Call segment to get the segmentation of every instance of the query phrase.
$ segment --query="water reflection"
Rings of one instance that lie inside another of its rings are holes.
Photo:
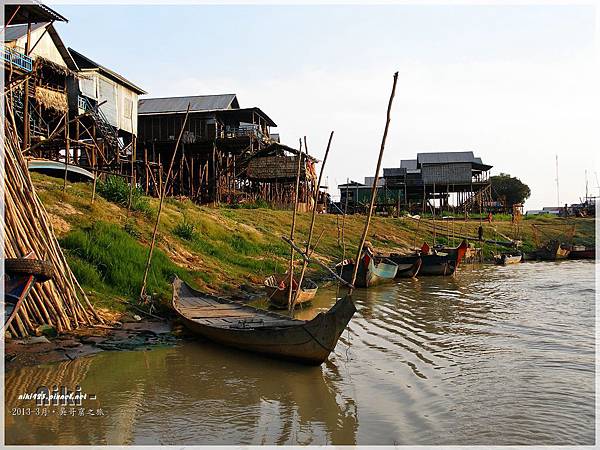
[[[30,392],[43,385],[61,384],[73,388],[80,383],[84,392],[98,393],[98,400],[85,403],[86,410],[102,408],[106,416],[59,416],[58,411],[46,417],[16,417],[8,413],[6,417],[7,444],[132,444],[169,443],[258,444],[275,443],[322,444],[332,442],[355,443],[357,426],[356,406],[353,400],[340,396],[331,380],[342,377],[332,362],[324,368],[306,367],[253,356],[204,342],[190,342],[177,347],[149,351],[105,353],[92,358],[86,358],[44,367],[28,368],[9,372],[6,376],[7,395],[6,402],[7,408],[30,405],[31,402],[17,400],[19,393]],[[22,433],[27,427],[32,431]]]
[[[594,263],[569,261],[556,264],[546,263],[496,267],[488,266],[467,268],[453,278],[427,277],[355,292],[354,299],[358,310],[328,361],[320,367],[297,366],[199,341],[143,352],[113,352],[71,362],[8,372],[6,376],[6,441],[13,444],[367,444],[500,445],[523,444],[593,444],[595,430],[594,395]],[[10,408],[20,405],[16,395],[44,383],[81,384],[84,391],[99,394],[94,408],[103,407],[106,417],[12,417]],[[312,308],[297,312],[298,317],[308,319],[329,308],[337,295],[335,289],[321,289]]]

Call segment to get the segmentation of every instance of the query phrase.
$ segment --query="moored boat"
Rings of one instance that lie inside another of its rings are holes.
[[[522,261],[522,253],[502,253],[500,254],[494,255],[494,263],[498,265],[503,265],[516,264]]]
[[[419,259],[421,259],[421,266],[418,273],[425,276],[446,276],[453,275],[464,257],[468,246],[468,242],[464,241],[458,247],[449,249],[444,249],[444,251],[434,251],[434,253],[428,253],[428,250],[421,251],[411,255],[402,255],[394,253],[390,255],[389,259],[399,265],[409,264],[413,264]],[[429,246],[424,246],[424,249],[428,249]]]
[[[298,320],[273,312],[263,310],[195,290],[176,277],[173,283],[173,308],[188,329],[210,340],[227,346],[312,365],[318,365],[324,362],[334,348],[341,334],[356,311],[355,306],[350,296],[341,297],[326,313],[320,313],[310,321]]]
[[[387,282],[393,281],[396,276],[398,265],[394,262],[387,258],[374,256],[370,249],[366,248],[360,261],[354,286],[360,288],[366,288]],[[345,260],[336,266],[338,273],[341,267],[341,277],[346,281],[351,283],[355,264],[353,260]]]
[[[419,256],[414,263],[398,264],[398,269],[396,274],[396,278],[415,278],[419,272],[421,268],[422,264],[422,260]]]
[[[283,309],[288,308],[289,292],[289,275],[285,274],[281,276],[272,275],[267,278],[264,283],[271,305],[276,308]],[[295,306],[301,306],[309,304],[315,296],[318,289],[317,284],[312,280],[305,278],[303,280],[301,289],[295,302]],[[294,278],[293,282],[292,297],[293,299],[298,293],[297,282]]]
[[[570,259],[596,259],[595,248],[593,247],[577,246],[573,246],[570,251],[568,257]]]
[[[549,241],[545,244],[537,249],[528,256],[532,259],[550,261],[565,259],[569,256],[570,251],[569,247],[564,245],[558,240],[553,239]]]

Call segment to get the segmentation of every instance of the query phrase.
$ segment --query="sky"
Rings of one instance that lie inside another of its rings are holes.
[[[525,209],[557,205],[556,155],[558,159],[560,204],[577,202],[585,195],[585,173],[586,169],[590,194],[598,195],[598,128],[599,107],[596,17],[595,6],[557,5],[498,6],[490,5],[310,5],[288,6],[180,5],[93,6],[53,4],[70,22],[56,26],[67,46],[120,73],[149,92],[148,97],[237,93],[241,107],[258,106],[279,125],[275,130],[285,144],[297,147],[299,137],[307,135],[309,153],[322,158],[331,129],[335,132],[325,174],[332,196],[340,195],[336,185],[374,175],[394,71],[400,72],[382,167],[398,167],[401,159],[415,158],[418,152],[470,150],[493,167],[492,174],[503,172],[519,177],[533,191]]]

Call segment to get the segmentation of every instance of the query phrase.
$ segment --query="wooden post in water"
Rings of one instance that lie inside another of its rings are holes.
[[[315,222],[319,191],[325,166],[328,156],[332,139],[334,132],[332,131],[330,135],[323,161],[314,195],[314,202],[311,220],[305,253],[310,256],[310,246]],[[298,288],[294,297],[289,307],[291,312],[293,310],[298,297],[300,294],[303,280],[306,269],[308,265],[308,261],[304,259],[298,283]],[[305,141],[305,149],[306,147],[306,139]]]
[[[393,84],[391,93],[388,104],[386,122],[381,144],[379,155],[371,192],[371,196],[369,208],[364,228],[358,248],[354,266],[353,275],[352,274],[351,284],[354,285],[356,278],[362,252],[368,231],[375,201],[376,200],[377,186],[382,159],[385,147],[385,144],[391,118],[391,110],[397,82],[398,72],[396,72],[393,77]],[[350,288],[350,293],[353,291]]]
[[[292,302],[293,280],[294,270],[294,245],[293,247],[296,220],[297,212],[297,207],[299,192],[299,184],[301,168],[302,154],[302,139],[299,139],[299,146],[297,170],[296,176],[295,189],[295,194],[293,206],[293,213],[290,236],[290,249],[289,280],[288,303],[288,307],[291,308]]]
[[[189,102],[188,105],[182,126],[174,148],[169,167],[164,184],[161,186],[160,195],[159,206],[150,246],[140,293],[140,299],[144,300],[146,286],[149,269],[151,264],[151,260],[156,240],[157,231],[163,204],[169,180],[177,151],[188,117],[191,105]]]

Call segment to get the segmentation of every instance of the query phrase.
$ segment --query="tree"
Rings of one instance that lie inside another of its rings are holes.
[[[502,200],[507,208],[512,208],[512,205],[519,203],[523,203],[531,194],[530,188],[517,177],[513,177],[508,174],[502,173],[498,175],[490,177],[492,192],[492,198],[495,200]]]

